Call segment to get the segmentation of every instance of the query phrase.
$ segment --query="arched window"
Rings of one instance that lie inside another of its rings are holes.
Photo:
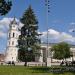
[[[10,37],[10,32],[9,34],[9,39]]]
[[[13,38],[15,35],[15,33],[13,33]]]
[[[14,45],[14,41],[12,41],[12,45]]]
[[[13,60],[13,57],[12,58]]]
[[[15,28],[15,25],[12,26]]]
[[[9,44],[10,46],[10,42],[9,40]]]

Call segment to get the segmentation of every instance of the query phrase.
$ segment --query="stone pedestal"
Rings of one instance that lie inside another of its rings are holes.
[[[39,62],[43,62],[43,57],[41,56],[40,55]]]
[[[43,62],[43,51],[41,49],[41,54],[39,58],[39,62]]]
[[[43,52],[44,51],[40,50],[41,55],[40,56],[36,56],[35,58],[35,62],[43,62]]]
[[[51,67],[51,58],[49,56],[47,59],[47,66],[50,67]]]

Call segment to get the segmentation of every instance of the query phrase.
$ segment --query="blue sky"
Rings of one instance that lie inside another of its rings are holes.
[[[72,42],[74,45],[75,43],[75,36],[74,38],[75,34],[74,36],[75,33],[71,32],[69,32],[69,29],[73,27],[74,26],[75,28],[75,0],[51,0],[51,1],[50,5],[51,3],[50,10],[51,11],[50,14],[47,16],[49,17],[48,20],[48,25],[50,33],[51,41],[49,42],[54,42],[55,40],[58,41],[62,36],[66,36],[66,38],[69,37],[68,39],[73,39]],[[5,20],[7,20],[4,18],[13,18],[14,16],[18,19],[20,19],[22,16],[24,12],[28,7],[30,5],[31,5],[35,13],[35,15],[36,15],[39,22],[39,31],[43,33],[45,33],[47,31],[46,22],[46,11],[45,11],[46,9],[45,4],[45,0],[12,0],[13,4],[11,11],[6,15],[4,16],[0,16],[0,21]],[[1,27],[3,25],[0,25],[0,49],[1,52],[4,51],[5,47],[6,49],[6,37],[2,37],[5,36],[7,32],[6,27],[2,28]],[[2,32],[5,34],[1,34]],[[58,35],[62,34],[61,35],[61,36]],[[58,36],[60,37],[55,37]],[[52,39],[53,38],[55,39]]]

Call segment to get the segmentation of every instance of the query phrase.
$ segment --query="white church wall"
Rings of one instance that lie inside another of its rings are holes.
[[[18,49],[14,47],[15,48],[10,47],[10,49],[8,46],[7,51],[6,61],[16,61],[14,62],[18,61],[16,60],[18,52]]]

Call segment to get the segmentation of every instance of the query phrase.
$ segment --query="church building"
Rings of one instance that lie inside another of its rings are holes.
[[[19,34],[18,27],[18,22],[17,24],[15,17],[12,22],[11,20],[10,26],[9,24],[8,37],[7,42],[7,46],[5,54],[5,62],[7,62],[11,61],[12,63],[12,61],[17,62],[18,60],[18,47],[17,49],[18,42],[17,42],[20,32]]]

